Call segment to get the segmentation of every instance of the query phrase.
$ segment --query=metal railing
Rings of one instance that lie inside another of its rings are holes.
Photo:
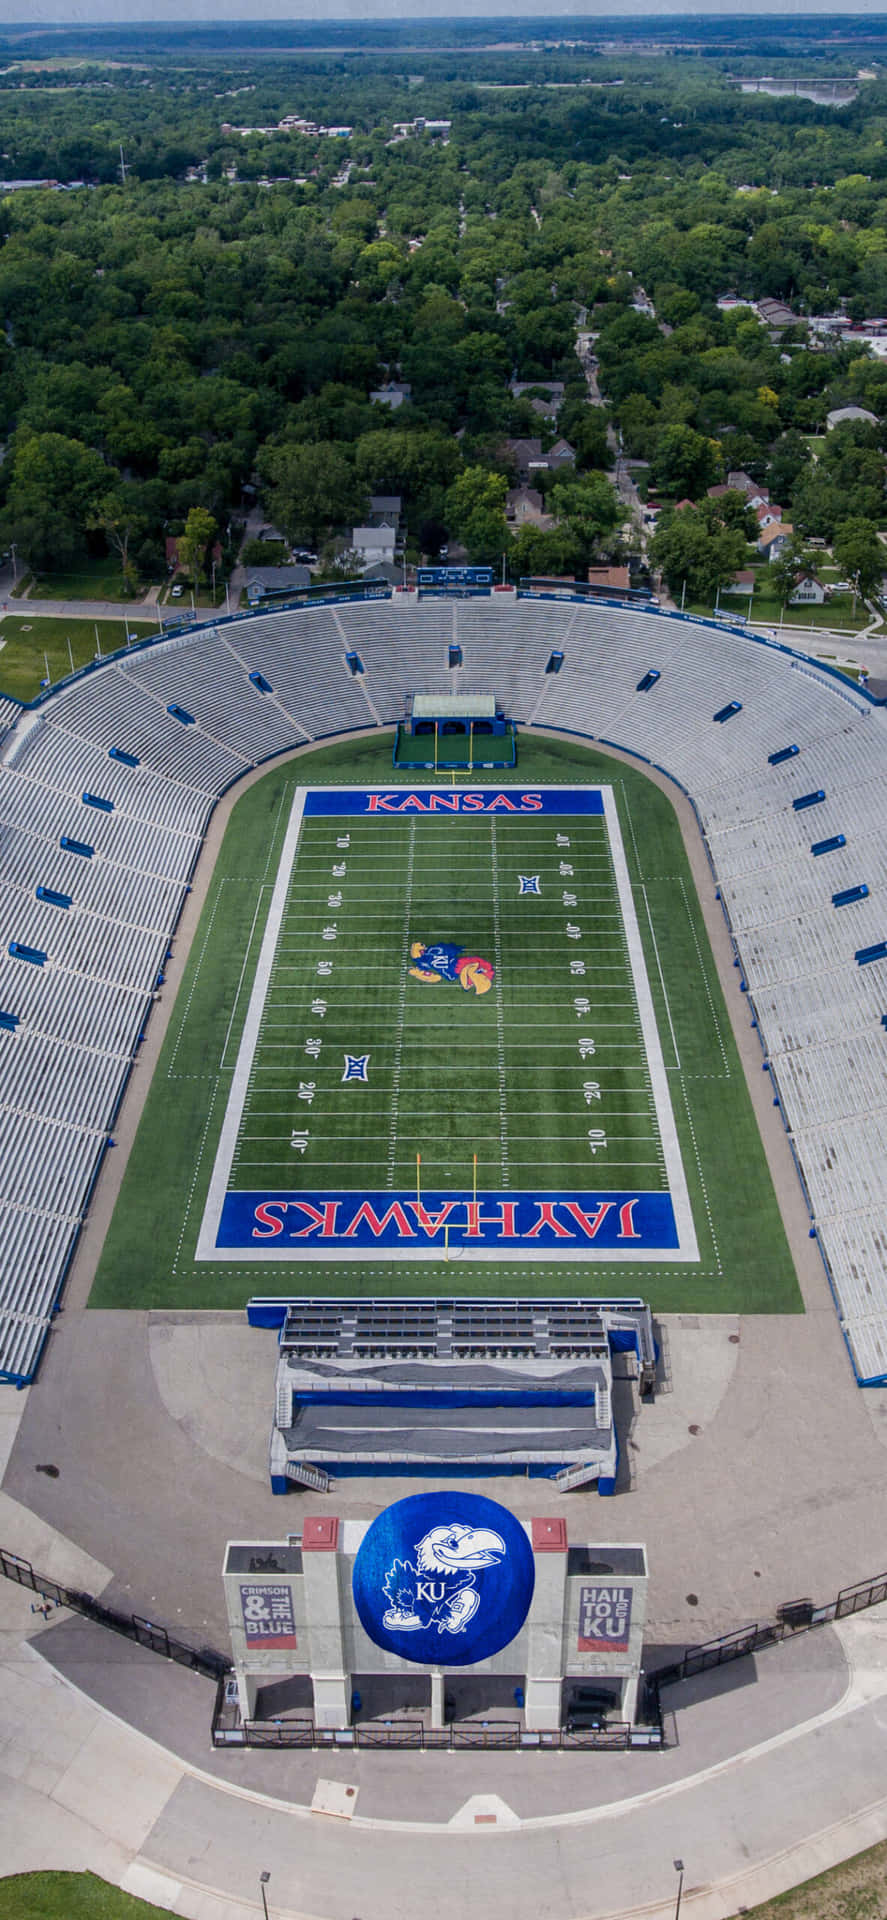
[[[34,1569],[28,1561],[0,1547],[0,1574],[55,1605],[75,1612],[168,1659],[210,1678],[222,1681],[232,1665],[227,1657],[211,1647],[196,1649],[172,1636],[165,1627],[133,1613],[127,1614],[103,1603],[86,1593],[66,1587]]]
[[[395,1722],[367,1722],[341,1728],[319,1728],[310,1720],[243,1722],[226,1710],[224,1681],[219,1682],[212,1725],[213,1745],[218,1748],[237,1747],[288,1749],[400,1751],[544,1751],[625,1750],[662,1746],[662,1732],[658,1723],[640,1729],[624,1722],[612,1722],[593,1728],[571,1731],[564,1727],[547,1731],[528,1730],[519,1722],[480,1723],[464,1721],[433,1729],[418,1720]]]
[[[818,1627],[887,1601],[887,1572],[844,1587],[832,1601],[819,1606],[807,1597],[783,1603],[777,1610],[775,1621],[752,1624],[686,1650],[678,1660],[658,1669],[646,1676],[648,1690],[656,1696],[661,1688],[713,1669]]]

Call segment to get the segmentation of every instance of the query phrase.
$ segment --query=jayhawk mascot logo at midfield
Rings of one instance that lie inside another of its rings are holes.
[[[413,963],[409,968],[409,976],[425,984],[435,984],[445,981],[460,985],[464,991],[480,995],[489,991],[496,973],[490,962],[476,955],[468,954],[464,948],[448,942],[438,942],[428,945],[421,941],[414,941],[410,947],[410,957]]]
[[[478,1610],[482,1598],[475,1585],[475,1571],[498,1564],[507,1552],[505,1541],[492,1529],[454,1523],[433,1527],[415,1547],[415,1562],[394,1560],[384,1579],[383,1589],[390,1603],[383,1617],[384,1627],[401,1631],[437,1629],[438,1634],[460,1634]]]

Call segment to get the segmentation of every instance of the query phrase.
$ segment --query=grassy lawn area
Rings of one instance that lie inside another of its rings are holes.
[[[225,582],[217,578],[214,596],[210,583],[202,580],[196,590],[190,577],[180,572],[170,579],[166,587],[162,589],[159,598],[163,604],[182,612],[191,610],[191,596],[193,590],[196,607],[211,610],[226,606]],[[173,597],[174,587],[182,587],[182,593]]]
[[[852,593],[834,594],[824,605],[799,605],[782,608],[775,595],[764,590],[758,584],[752,598],[751,621],[777,628],[782,624],[792,628],[807,627],[855,634],[868,625],[872,616],[864,601],[858,598],[855,611]],[[738,622],[746,622],[749,612],[749,598],[748,593],[721,595],[717,614],[724,617],[734,616]],[[687,601],[685,612],[709,618],[714,614],[714,600],[709,602]]]
[[[0,1920],[168,1920],[168,1913],[126,1893],[90,1873],[60,1872],[44,1872],[9,1876],[0,1880]]]
[[[72,657],[75,670],[97,657],[97,640],[103,654],[125,646],[127,633],[141,638],[157,631],[156,624],[136,621],[108,620],[99,621],[35,616],[32,620],[24,613],[0,617],[0,691],[27,702],[37,696],[48,665],[50,681],[56,682],[70,674]]]
[[[75,570],[57,573],[35,574],[30,597],[36,599],[73,599],[127,601],[131,598],[125,587],[119,563],[114,555],[86,561]]]

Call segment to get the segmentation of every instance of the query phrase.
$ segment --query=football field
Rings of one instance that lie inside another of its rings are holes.
[[[602,788],[527,790],[493,786],[460,791],[296,793],[198,1248],[198,1258],[373,1256],[398,1245],[435,1258],[439,1250],[511,1258],[566,1254],[695,1257],[683,1173],[612,793]],[[676,1232],[674,1192],[684,1233]]]
[[[637,1294],[686,1311],[797,1310],[797,1282],[672,804],[642,773],[570,742],[522,743],[519,775],[416,785],[392,772],[385,746],[371,740],[320,749],[268,772],[234,806],[150,1085],[90,1298],[95,1305],[230,1309],[252,1294]]]

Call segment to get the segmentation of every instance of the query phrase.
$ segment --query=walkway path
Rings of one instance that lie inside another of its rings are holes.
[[[547,1755],[310,1755],[313,1773],[301,1805],[287,1804],[273,1794],[273,1769],[285,1768],[288,1756],[235,1754],[240,1780],[213,1778],[203,1765],[182,1760],[94,1703],[40,1657],[43,1629],[24,1591],[2,1582],[0,1594],[0,1777],[0,1857],[7,1873],[51,1867],[91,1870],[193,1920],[257,1920],[260,1871],[266,1871],[271,1920],[417,1920],[480,1914],[487,1920],[588,1920],[631,1913],[664,1920],[674,1912],[675,1857],[685,1860],[684,1901],[695,1920],[718,1920],[787,1888],[887,1835],[884,1746],[887,1723],[887,1620],[882,1609],[773,1650],[761,1660],[756,1688],[747,1662],[721,1675],[720,1698],[690,1702],[677,1713],[677,1734],[696,1746],[694,1719],[754,1729],[758,1700],[765,1728],[769,1681],[779,1682],[778,1663],[794,1665],[789,1689],[798,1723],[763,1733],[743,1750],[687,1770],[678,1747],[663,1755],[585,1756],[590,1804],[565,1813],[551,1810],[566,1757]],[[637,1773],[636,1788],[607,1797],[613,1759]],[[106,1664],[131,1658],[128,1645],[105,1635]],[[187,1697],[196,1677],[170,1670],[176,1693]],[[145,1678],[165,1684],[168,1669],[158,1661]],[[508,1760],[524,1781],[516,1793],[506,1777]],[[835,1698],[820,1706],[827,1671]],[[521,1818],[510,1803],[516,1797],[530,1804]],[[391,1767],[404,1775],[397,1792]]]

